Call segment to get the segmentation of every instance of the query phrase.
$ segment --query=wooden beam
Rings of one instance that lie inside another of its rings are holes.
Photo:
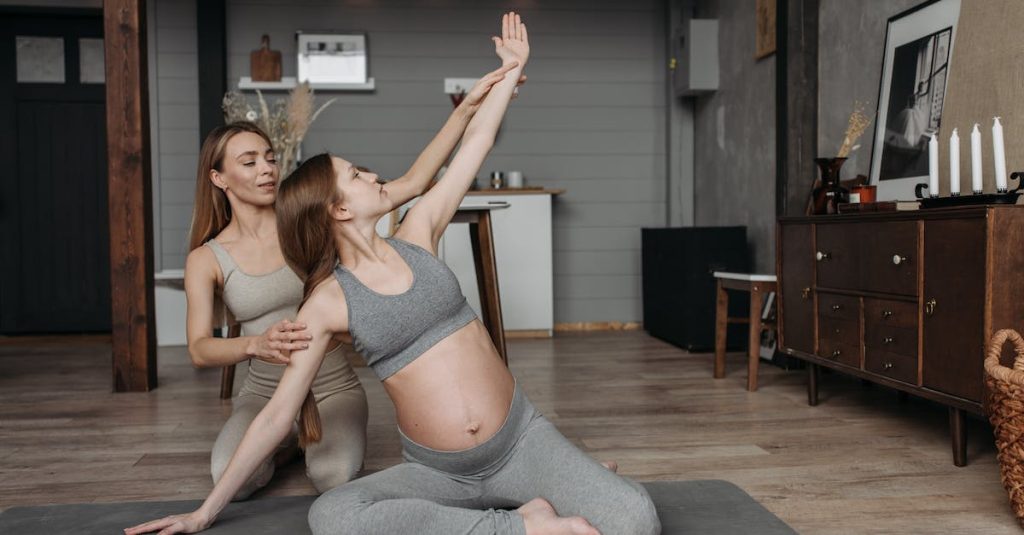
[[[818,48],[819,0],[777,0],[776,104],[777,113],[776,130],[776,210],[778,215],[803,215],[806,201],[816,174],[816,169],[813,160],[817,155],[818,85]]]
[[[148,391],[157,386],[153,270],[153,253],[151,248],[152,220],[148,102],[145,0],[103,0],[105,45],[107,132],[112,309],[113,388],[115,392]]]
[[[225,0],[196,0],[197,38],[197,54],[200,59],[198,67],[199,101],[199,130],[198,143],[202,143],[208,133],[218,126],[224,124],[222,105],[224,95],[227,90],[226,47],[226,9]]]

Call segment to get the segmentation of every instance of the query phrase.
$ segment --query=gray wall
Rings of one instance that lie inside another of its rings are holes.
[[[867,113],[873,116],[876,110],[887,22],[888,18],[919,3],[923,0],[863,0],[859,2],[844,0],[820,0],[819,31],[819,88],[818,145],[821,156],[834,155],[842,144],[849,116],[856,101],[864,102]],[[874,122],[859,140],[860,148],[851,155],[842,170],[842,178],[852,178],[858,174],[869,175],[874,129]]]
[[[720,89],[709,95],[696,98],[694,163],[696,225],[701,226],[746,225],[753,267],[757,272],[774,273],[775,174],[775,55],[759,60],[755,59],[755,6],[751,0],[703,0],[697,4],[697,17],[719,19]]]
[[[158,269],[183,269],[187,250],[187,234],[191,216],[199,144],[198,103],[198,70],[195,2],[191,0],[150,0],[149,8],[150,36],[150,78],[151,130],[153,153],[154,226],[155,262]]]
[[[524,7],[533,47],[527,84],[510,110],[493,153],[485,163],[480,176],[497,169],[520,169],[530,184],[568,190],[554,204],[555,322],[641,320],[639,228],[666,224],[666,130],[664,2],[654,0],[632,2],[559,0]],[[443,122],[452,107],[442,89],[443,77],[476,77],[497,66],[489,38],[496,30],[500,13],[518,3],[498,0],[437,2],[427,9],[417,2],[393,2],[384,7],[358,2],[234,0],[228,2],[229,86],[235,87],[240,76],[249,75],[249,52],[258,47],[261,33],[270,34],[272,48],[282,51],[284,75],[295,74],[294,30],[351,29],[369,32],[370,70],[378,88],[372,94],[323,92],[319,98],[338,97],[338,101],[320,117],[303,144],[306,155],[328,149],[392,177],[402,173]],[[191,185],[164,182],[163,194],[180,199],[181,204],[161,203],[177,214],[163,214],[165,268],[182,258],[168,251],[186,224]],[[192,146],[179,139],[161,144],[164,178],[182,176]]]

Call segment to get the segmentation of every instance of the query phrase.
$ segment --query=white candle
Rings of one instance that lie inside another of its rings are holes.
[[[1003,135],[1003,130],[999,121],[999,117],[995,117],[992,128],[995,171],[996,188],[998,192],[1007,192],[1007,181],[1006,164]]]
[[[958,196],[960,193],[960,159],[959,155],[960,151],[960,142],[957,129],[954,127],[950,140],[950,154],[949,158],[950,164],[950,190],[951,196]]]
[[[975,123],[971,135],[972,178],[972,191],[976,194],[981,193],[983,188],[981,150],[981,135],[977,123]]]
[[[933,134],[929,142],[929,183],[928,188],[930,197],[937,197],[939,189],[939,181],[938,164],[939,160],[938,153],[939,149],[937,135]]]

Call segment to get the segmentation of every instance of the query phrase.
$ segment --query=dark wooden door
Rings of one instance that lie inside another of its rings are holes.
[[[782,347],[813,354],[815,350],[813,283],[814,257],[812,230],[811,224],[783,224],[779,226],[780,265],[781,333]]]
[[[986,269],[985,262],[985,218],[926,221],[924,227],[924,256],[923,329],[922,382],[925,387],[980,403],[983,393],[983,345],[978,342],[984,340],[984,308]]]
[[[15,10],[0,16],[0,131],[4,140],[0,148],[7,172],[0,174],[0,252],[0,332],[7,334],[110,331],[110,284],[105,115],[105,94],[103,72],[103,23],[101,10],[50,11],[37,13]]]

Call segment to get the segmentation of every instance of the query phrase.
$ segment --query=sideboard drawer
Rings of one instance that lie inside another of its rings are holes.
[[[848,320],[859,321],[859,298],[855,296],[850,296],[833,294],[818,292],[818,311],[819,317],[829,317]]]
[[[860,341],[860,333],[859,322],[855,320],[833,318],[835,317],[822,316],[819,320],[819,336],[840,343],[855,346],[859,345]]]
[[[860,274],[859,241],[861,234],[860,229],[863,225],[859,223],[853,224],[818,224],[815,228],[815,249],[814,256],[817,278],[817,286],[826,288],[845,289],[858,289],[860,285]]]
[[[856,239],[870,240],[871,246],[860,250],[862,286],[863,291],[913,296],[918,294],[918,269],[920,265],[918,239],[918,223],[914,221],[874,223],[861,224],[859,230],[863,235]]]
[[[829,338],[825,337],[819,339],[818,356],[855,368],[860,368],[860,349],[859,345],[853,345]]]
[[[918,327],[919,316],[917,303],[911,302],[864,298],[864,318],[866,327],[870,329],[874,325],[881,325],[897,327],[914,328]]]
[[[899,354],[916,358],[918,354],[918,332],[917,328],[898,327],[874,324],[866,324],[864,341],[865,351],[880,351]]]
[[[919,359],[915,356],[904,355],[865,348],[865,370],[883,376],[906,383],[916,385],[918,384],[918,365]]]

